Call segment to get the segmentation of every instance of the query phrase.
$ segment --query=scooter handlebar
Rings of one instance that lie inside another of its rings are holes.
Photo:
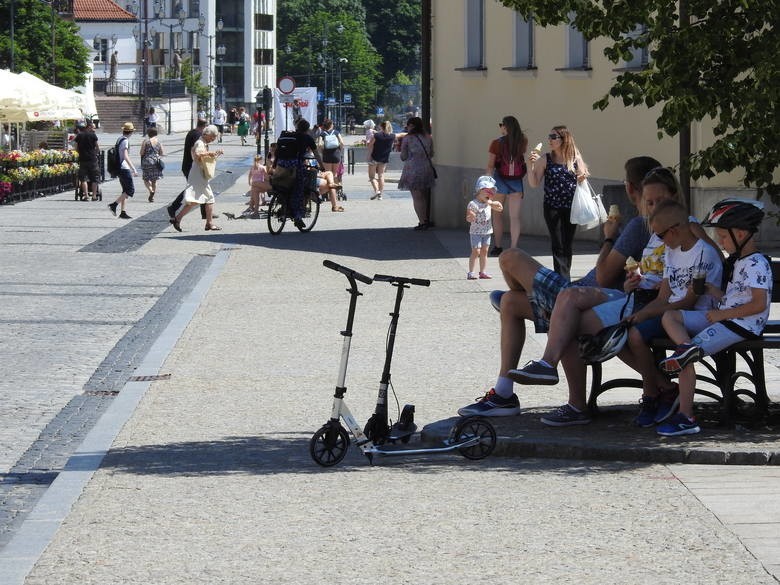
[[[426,279],[410,278],[395,276],[375,274],[373,278],[374,281],[381,281],[393,283],[414,285],[423,286],[427,287],[430,286],[430,280]]]
[[[369,277],[363,275],[351,269],[344,266],[338,264],[329,260],[323,260],[323,266],[343,274],[349,278],[353,278],[362,282],[366,284],[372,284],[373,280]]]

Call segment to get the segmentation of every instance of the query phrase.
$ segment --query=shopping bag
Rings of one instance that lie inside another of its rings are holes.
[[[575,224],[583,226],[586,230],[594,228],[602,221],[606,220],[607,216],[602,204],[599,210],[600,196],[595,195],[587,180],[583,180],[577,184],[574,195],[570,215],[570,221]]]

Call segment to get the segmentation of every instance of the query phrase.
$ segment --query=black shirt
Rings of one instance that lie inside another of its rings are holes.
[[[90,166],[97,164],[99,151],[98,144],[98,139],[95,133],[87,130],[82,130],[77,133],[74,139],[79,157],[79,161],[80,165]]]
[[[388,163],[391,150],[396,138],[395,134],[388,134],[384,132],[379,132],[374,134],[374,142],[371,155],[371,159],[377,162],[384,163]]]
[[[184,149],[181,169],[186,179],[187,178],[192,167],[193,163],[192,152],[190,151],[202,134],[202,129],[194,128],[188,132],[185,138]]]

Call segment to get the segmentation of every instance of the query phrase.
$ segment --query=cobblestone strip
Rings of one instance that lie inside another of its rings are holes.
[[[44,429],[36,440],[7,474],[0,475],[0,549],[7,544],[33,507],[66,464],[70,457],[133,373],[154,342],[176,313],[179,305],[190,293],[212,261],[209,256],[196,256],[187,265],[181,274],[142,319],[138,321],[114,347],[84,386],[84,394],[74,397]]]

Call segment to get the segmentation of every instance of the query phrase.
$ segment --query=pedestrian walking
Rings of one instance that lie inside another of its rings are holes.
[[[205,231],[223,229],[213,224],[213,215],[214,195],[209,182],[214,177],[217,158],[223,154],[223,150],[209,151],[209,144],[218,138],[220,134],[216,125],[209,125],[204,128],[200,138],[195,143],[192,149],[192,156],[193,164],[188,177],[188,187],[185,193],[186,204],[171,221],[176,231],[181,232],[180,221],[195,205],[204,204],[206,208],[206,218]]]
[[[385,121],[380,124],[380,130],[372,133],[372,135],[368,142],[368,173],[369,181],[374,191],[374,195],[371,196],[371,200],[381,200],[385,184],[384,175],[386,167],[389,162],[390,153],[396,140],[396,135],[392,131],[392,126],[389,121]]]
[[[555,271],[569,280],[572,255],[572,245],[577,226],[570,221],[571,207],[577,183],[586,179],[589,175],[588,169],[577,148],[572,135],[566,126],[560,125],[552,128],[548,138],[550,150],[542,156],[534,149],[529,156],[530,165],[528,179],[530,187],[538,187],[544,181],[544,217],[550,234],[554,267]]]
[[[190,171],[193,165],[192,148],[201,136],[203,129],[207,126],[207,122],[205,118],[199,118],[196,127],[189,131],[185,138],[181,169],[186,181],[188,179]],[[174,219],[178,211],[182,204],[186,190],[186,185],[185,188],[166,209],[171,220]],[[206,217],[206,213],[205,206],[201,206],[201,215],[204,220]]]
[[[156,190],[157,181],[163,177],[163,172],[164,164],[162,160],[164,153],[162,145],[159,141],[158,136],[158,132],[156,127],[150,127],[147,131],[147,136],[142,143],[140,150],[142,173],[142,178],[145,186],[149,194],[148,201],[153,203]]]
[[[121,195],[112,203],[107,205],[114,216],[116,216],[118,206],[120,210],[119,217],[123,219],[132,219],[126,212],[126,202],[128,198],[132,198],[135,192],[133,177],[138,176],[137,170],[130,157],[130,148],[129,139],[135,131],[134,125],[130,122],[125,122],[122,128],[123,134],[117,143],[117,153],[120,164],[119,173],[118,175],[122,191]]]
[[[222,143],[222,136],[224,132],[224,126],[227,120],[227,114],[220,104],[217,104],[213,113],[212,118],[212,124],[214,124],[218,130],[219,134],[219,142]]]

